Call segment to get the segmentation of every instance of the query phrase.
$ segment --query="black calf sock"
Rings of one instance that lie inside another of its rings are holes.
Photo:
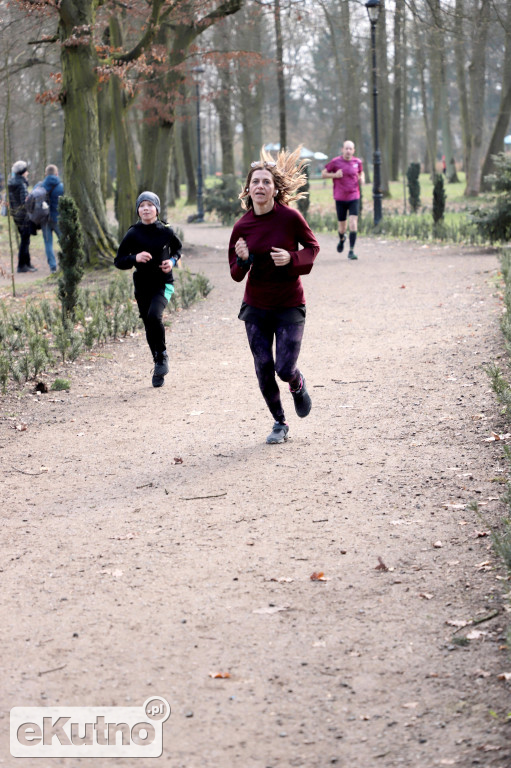
[[[356,231],[352,231],[349,235],[349,240],[350,250],[353,250],[354,248],[357,236],[357,232]]]

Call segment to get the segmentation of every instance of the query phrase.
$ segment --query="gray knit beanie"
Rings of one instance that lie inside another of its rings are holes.
[[[28,169],[28,165],[27,162],[20,160],[14,163],[12,167],[12,172],[15,176],[16,174],[20,175],[22,174]]]
[[[160,210],[161,206],[159,197],[154,193],[150,191],[143,191],[138,197],[136,201],[136,212],[138,216],[138,210],[140,205],[143,201],[147,201],[151,203],[156,207],[158,215],[160,214]]]

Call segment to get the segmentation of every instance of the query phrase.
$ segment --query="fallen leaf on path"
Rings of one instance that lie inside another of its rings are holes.
[[[418,702],[410,702],[402,705],[403,708],[412,709],[416,708],[418,706]]]
[[[472,535],[475,538],[481,538],[486,537],[490,535],[490,532],[488,531],[483,531],[475,530]]]
[[[510,438],[511,438],[511,433],[507,433],[500,435],[498,433],[492,432],[490,437],[484,439],[485,442],[504,441]]]
[[[183,459],[179,457],[174,457],[173,461],[175,465],[179,464],[183,464]]]
[[[21,423],[16,425],[16,427],[15,427],[17,431],[26,431],[27,429],[27,424],[23,422]]]
[[[279,612],[284,612],[290,609],[290,605],[285,605],[283,606],[270,606],[258,609],[253,610],[253,613],[258,614],[275,614]]]
[[[488,632],[480,630],[473,630],[466,635],[467,639],[472,640],[474,640],[479,639],[483,637],[488,636]]]
[[[490,677],[492,673],[488,671],[485,671],[481,669],[476,669],[473,673],[475,677],[485,678]]]
[[[446,620],[446,625],[451,626],[458,628],[462,628],[472,623],[468,620]]]
[[[417,595],[421,598],[428,600],[429,600],[433,599],[434,595],[430,593],[422,592]]]
[[[511,673],[502,673],[497,676],[499,680],[501,680],[507,682],[511,682]]]
[[[216,679],[226,679],[231,677],[230,673],[228,672],[209,672],[209,677]]]
[[[433,547],[436,548],[441,548],[443,547],[443,543],[441,541],[437,541],[433,543]]]
[[[445,503],[441,505],[443,506],[442,507],[446,509],[458,510],[462,510],[466,508],[466,504],[452,503]]]
[[[491,561],[487,560],[480,563],[475,566],[478,570],[491,570],[492,568]]]
[[[379,565],[375,566],[375,570],[386,571],[390,570],[389,569],[383,561],[381,557],[378,556],[378,564]]]
[[[324,572],[313,572],[310,577],[310,580],[315,581],[328,581],[327,577],[324,576]]]

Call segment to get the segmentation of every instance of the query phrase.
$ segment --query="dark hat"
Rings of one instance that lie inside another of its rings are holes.
[[[12,167],[12,173],[20,175],[24,173],[28,168],[28,166],[27,162],[20,160],[14,163]]]
[[[136,211],[138,216],[138,210],[140,205],[143,201],[147,201],[153,204],[156,208],[159,215],[161,206],[159,197],[154,193],[150,191],[145,191],[140,193],[136,201]]]

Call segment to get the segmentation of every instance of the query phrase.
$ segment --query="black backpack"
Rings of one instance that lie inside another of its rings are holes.
[[[42,183],[38,183],[27,196],[25,201],[25,205],[29,221],[38,227],[40,227],[48,221],[50,212],[48,192]]]

